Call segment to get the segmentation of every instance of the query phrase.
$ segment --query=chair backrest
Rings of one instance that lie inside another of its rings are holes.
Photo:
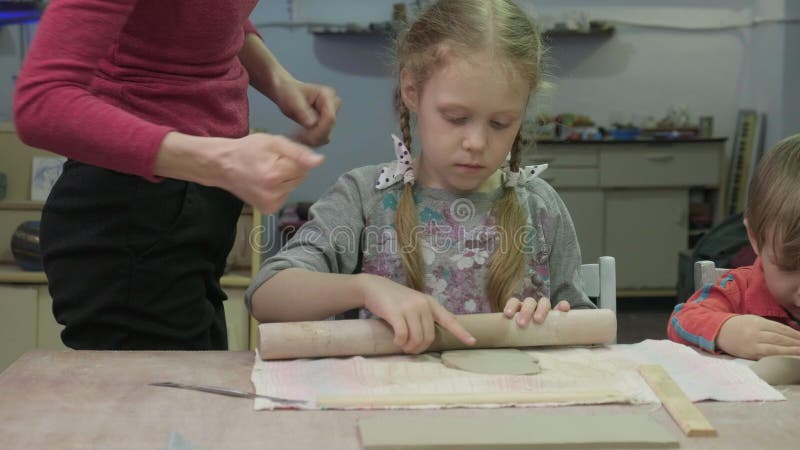
[[[716,280],[730,269],[724,268],[716,268],[714,261],[703,260],[695,262],[694,268],[694,285],[695,291],[698,290],[707,284],[716,282]]]
[[[581,269],[585,292],[589,297],[595,299],[598,307],[612,310],[616,314],[617,310],[616,301],[616,283],[615,258],[608,256],[603,256],[598,258],[598,263],[582,264]],[[615,338],[612,343],[616,343],[616,336]]]
[[[603,256],[599,258],[597,263],[585,264],[581,265],[582,276],[586,294],[590,297],[596,299],[598,307],[613,310],[616,314],[616,283],[615,260],[612,256]]]

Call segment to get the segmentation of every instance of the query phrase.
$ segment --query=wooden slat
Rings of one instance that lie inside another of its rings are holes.
[[[42,210],[45,202],[33,201],[0,201],[0,210]]]
[[[14,264],[8,264],[0,263],[0,283],[38,284],[47,284],[47,279],[45,273],[40,271],[25,271]]]
[[[699,410],[689,399],[661,365],[641,365],[638,370],[659,398],[664,406],[686,435],[691,437],[702,436],[717,436],[717,431],[708,421]]]
[[[250,277],[243,273],[232,272],[223,276],[222,275],[220,282],[223,287],[248,287],[250,282]]]
[[[582,403],[628,403],[627,397],[620,391],[604,391],[589,391],[554,393],[524,392],[500,393],[488,393],[406,394],[356,395],[333,395],[319,396],[316,401],[317,405],[325,409],[331,409],[353,407],[374,407],[431,405],[518,404],[555,403],[571,402]]]

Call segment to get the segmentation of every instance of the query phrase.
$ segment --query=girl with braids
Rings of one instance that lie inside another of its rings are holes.
[[[468,345],[475,341],[454,319],[454,314],[502,311],[522,327],[544,320],[551,308],[550,298],[561,300],[555,308],[565,313],[570,307],[593,308],[582,289],[580,252],[571,218],[557,193],[536,175],[546,166],[520,167],[523,145],[519,132],[528,102],[540,83],[540,40],[532,21],[510,0],[439,0],[422,13],[398,39],[397,50],[399,81],[397,100],[403,139],[393,138],[397,160],[389,165],[364,167],[347,172],[311,209],[310,219],[278,254],[265,262],[247,293],[248,306],[259,322],[317,320],[358,308],[362,317],[380,316],[394,328],[395,343],[411,354],[425,350],[434,338],[434,323],[438,323]],[[411,120],[416,120],[419,143],[412,141]]]

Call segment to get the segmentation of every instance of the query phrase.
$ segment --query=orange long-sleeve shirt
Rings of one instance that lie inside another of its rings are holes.
[[[677,305],[669,320],[668,329],[668,336],[673,341],[697,347],[710,352],[717,352],[716,340],[722,326],[728,319],[736,315],[756,315],[785,324],[800,331],[800,325],[778,302],[769,291],[766,284],[760,258],[757,258],[753,265],[730,270],[712,284],[708,284],[693,294],[688,301]]]

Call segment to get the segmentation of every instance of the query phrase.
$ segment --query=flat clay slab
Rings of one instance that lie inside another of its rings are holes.
[[[517,349],[476,349],[445,351],[441,355],[442,363],[448,367],[475,373],[492,374],[525,375],[532,375],[542,372],[537,358]]]
[[[800,357],[774,355],[776,356],[768,356],[761,359],[750,366],[753,371],[766,382],[771,385],[785,385],[800,384]]]
[[[680,444],[664,427],[646,415],[622,414],[604,415],[560,414],[530,414],[482,416],[449,416],[443,415],[423,417],[405,416],[389,416],[360,419],[359,426],[362,444],[365,450],[411,449],[415,450],[498,449],[502,450],[533,449],[593,448],[606,449],[633,448],[676,448]]]

